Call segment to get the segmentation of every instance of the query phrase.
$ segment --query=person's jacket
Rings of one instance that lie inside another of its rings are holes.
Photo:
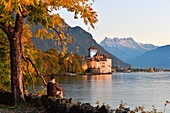
[[[57,91],[61,91],[62,90],[58,85],[57,83],[49,82],[48,81],[47,90],[47,95],[50,96],[56,96],[57,95]]]

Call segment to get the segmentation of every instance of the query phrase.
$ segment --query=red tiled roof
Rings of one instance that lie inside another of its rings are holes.
[[[94,49],[98,49],[94,46],[92,46],[87,50]]]

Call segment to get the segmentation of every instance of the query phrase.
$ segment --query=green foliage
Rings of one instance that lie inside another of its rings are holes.
[[[7,90],[11,89],[10,88],[10,81],[9,83],[10,79],[10,67],[9,52],[9,44],[6,36],[0,29],[0,89]]]
[[[53,49],[51,49],[43,53],[39,53],[38,57],[36,59],[36,65],[41,73],[50,74],[55,74],[59,72],[60,68],[59,64],[58,63],[58,54],[57,50]]]
[[[120,103],[118,108],[113,108],[115,109],[111,108],[112,107],[108,104],[105,105],[105,103],[102,105],[104,106],[111,112],[109,113],[165,113],[161,111],[157,111],[156,107],[154,106],[152,106],[152,110],[150,111],[146,111],[144,106],[136,106],[132,111],[131,109],[126,107],[126,102],[125,104],[122,100],[121,103]],[[100,103],[100,102],[98,99],[96,102],[98,110],[100,107],[101,109],[102,104],[101,106]]]
[[[67,72],[69,73],[73,73],[82,74],[84,72],[81,66],[81,58],[80,56],[69,53],[67,53],[64,55],[55,49],[50,49],[46,51],[42,53],[43,52],[39,52],[36,59],[35,58],[36,65],[38,68],[40,72],[41,73],[50,74],[67,73]]]
[[[81,74],[85,71],[82,69],[81,63],[81,59],[78,55],[74,54],[73,54],[69,52],[68,54],[67,52],[65,56],[62,56],[60,53],[59,58],[59,64],[61,68],[60,73],[66,73],[64,72],[74,73]]]
[[[38,90],[37,93],[37,95],[42,96],[43,95],[47,95],[47,91],[44,89],[40,90]]]
[[[135,110],[130,110],[130,108],[127,108],[125,103],[121,101],[120,106],[119,104],[119,108],[115,109],[115,111],[119,111],[133,113],[140,113],[138,112],[143,113],[164,113],[160,111],[157,111],[156,107],[154,106],[152,106],[152,110],[150,111],[146,111],[144,106],[138,106],[133,109]]]

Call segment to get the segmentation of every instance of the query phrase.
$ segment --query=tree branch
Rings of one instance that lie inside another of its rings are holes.
[[[5,24],[1,22],[0,23],[0,27],[2,30],[7,36],[8,38],[10,35],[7,29],[6,30],[7,26],[5,26]]]
[[[29,63],[26,59],[27,65],[28,74],[30,75],[32,82],[32,87],[35,93],[37,94],[37,92],[35,88],[35,83],[33,78],[31,74],[30,73],[29,68],[28,70]]]
[[[23,55],[22,54],[22,58],[26,61],[30,62],[31,64],[34,68],[36,72],[37,76],[41,78],[45,86],[47,86],[47,83],[44,78],[43,75],[40,74],[37,68],[34,64],[31,59],[26,57]]]
[[[61,37],[58,31],[54,28],[50,26],[48,27],[52,29],[57,33],[57,34],[60,38],[61,40]]]
[[[58,31],[54,28],[50,26],[47,26],[52,29],[56,32],[60,39],[61,47],[62,51],[63,49],[62,45],[63,41],[62,37],[60,36],[60,32]]]

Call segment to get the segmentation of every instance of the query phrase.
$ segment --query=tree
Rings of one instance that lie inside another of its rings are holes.
[[[59,14],[51,14],[52,12],[60,10],[61,8],[65,8],[69,12],[73,12],[75,15],[74,19],[79,17],[83,19],[85,24],[90,24],[94,29],[94,23],[98,22],[97,21],[97,16],[95,11],[91,8],[91,4],[89,0],[1,0],[0,3],[0,28],[6,35],[9,41],[10,45],[10,55],[11,77],[11,89],[13,97],[13,103],[14,105],[18,105],[20,103],[25,101],[24,96],[23,87],[23,83],[22,62],[22,58],[25,59],[24,56],[23,51],[24,47],[23,42],[22,44],[24,34],[23,33],[24,29],[24,25],[33,26],[37,25],[39,24],[43,26],[43,28],[37,30],[37,36],[46,36],[46,38],[56,38],[56,36],[53,32],[49,33],[48,34],[47,29],[53,29],[57,33],[57,37],[62,37],[64,33],[59,32],[58,28],[63,26],[62,25],[63,19],[61,18]],[[30,60],[27,61],[31,62]]]
[[[55,49],[51,49],[49,50],[44,53],[41,53],[43,54],[39,56],[36,60],[36,62],[40,62],[35,64],[40,66],[36,66],[39,68],[37,69],[41,69],[40,72],[50,74],[50,75],[53,74],[57,74],[59,72],[60,68],[60,67],[58,63],[59,59],[58,58],[58,53],[57,55],[58,51]]]

